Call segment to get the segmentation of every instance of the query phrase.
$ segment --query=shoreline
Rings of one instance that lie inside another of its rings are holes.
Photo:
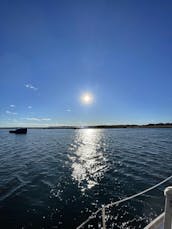
[[[156,124],[148,124],[142,125],[132,124],[110,125],[91,125],[85,126],[57,126],[37,127],[27,127],[25,128],[32,129],[87,129],[91,128],[98,129],[111,129],[128,128],[172,128],[172,123],[158,123]],[[19,127],[15,126],[17,127],[0,127],[0,129],[12,129],[21,128],[23,127]]]

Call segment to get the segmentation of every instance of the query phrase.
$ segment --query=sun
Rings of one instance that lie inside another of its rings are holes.
[[[82,94],[80,98],[82,104],[87,105],[89,105],[93,103],[94,99],[94,98],[93,94],[89,92],[86,92]]]

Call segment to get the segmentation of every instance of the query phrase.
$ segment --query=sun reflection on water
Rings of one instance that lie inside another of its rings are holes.
[[[106,169],[106,159],[103,153],[104,147],[103,148],[102,137],[102,130],[94,129],[82,129],[77,131],[74,143],[71,147],[70,149],[73,153],[70,157],[71,162],[72,160],[72,176],[78,183],[79,188],[84,192],[85,190],[90,189],[99,183],[99,182],[103,176]]]

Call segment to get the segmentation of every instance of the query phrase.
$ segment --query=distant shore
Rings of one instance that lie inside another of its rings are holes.
[[[51,127],[47,127],[47,129],[78,129],[95,128],[101,128],[99,129],[104,128],[172,128],[172,123],[158,123],[156,124],[148,124],[142,125],[132,124],[128,124],[124,125],[126,124],[116,125],[96,125],[80,126],[69,126],[57,127],[53,126]]]
[[[156,124],[151,123],[149,124],[140,125],[134,124],[129,124],[113,125],[96,125],[80,126],[57,126],[39,127],[26,127],[29,129],[81,129],[94,128],[98,129],[105,128],[103,129],[118,128],[172,128],[172,123],[154,123]],[[0,127],[0,129],[15,129],[20,127]]]

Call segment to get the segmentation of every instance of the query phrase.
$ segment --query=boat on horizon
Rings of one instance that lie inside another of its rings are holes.
[[[27,134],[27,128],[19,128],[15,130],[10,130],[9,133],[22,134]]]

